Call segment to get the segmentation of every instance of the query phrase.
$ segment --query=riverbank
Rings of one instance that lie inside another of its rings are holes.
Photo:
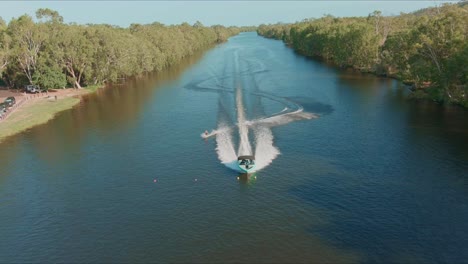
[[[376,11],[365,17],[345,17],[335,18],[328,16],[312,20],[306,20],[292,24],[260,25],[256,31],[261,36],[281,40],[296,51],[307,56],[317,56],[333,61],[338,67],[351,67],[363,72],[373,73],[379,76],[395,76],[404,83],[412,86],[415,92],[411,99],[429,99],[447,105],[459,105],[468,109],[468,84],[465,71],[468,52],[466,41],[466,30],[468,18],[468,5],[464,3],[452,3],[436,8],[425,8],[409,14],[401,14],[397,16],[382,16],[381,11]]]
[[[452,85],[447,88],[442,88],[435,83],[437,82],[425,81],[416,81],[403,78],[401,74],[394,70],[390,70],[391,66],[386,68],[380,64],[376,64],[371,67],[364,68],[351,64],[341,64],[332,58],[328,58],[324,56],[308,52],[297,48],[291,43],[280,37],[274,36],[266,36],[256,32],[262,37],[281,41],[299,55],[327,64],[339,69],[351,69],[358,73],[371,74],[380,77],[393,79],[398,81],[407,86],[411,92],[408,97],[408,99],[418,101],[426,101],[435,103],[440,105],[453,106],[468,109],[468,103],[466,91],[466,85]]]
[[[57,90],[42,94],[33,96],[27,94],[11,92],[12,91],[0,91],[0,100],[2,101],[8,96],[15,96],[18,107],[11,112],[4,120],[0,121],[0,143],[8,137],[9,137],[41,124],[43,124],[54,118],[57,113],[71,108],[78,104],[83,96],[97,91],[99,85],[81,89],[75,89],[71,88],[67,89]]]

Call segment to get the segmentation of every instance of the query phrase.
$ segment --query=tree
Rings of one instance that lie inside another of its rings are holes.
[[[8,34],[11,39],[11,54],[18,64],[30,83],[34,83],[32,77],[36,68],[38,57],[44,41],[46,37],[41,31],[39,27],[36,26],[32,20],[32,18],[27,15],[23,15],[17,19],[13,19],[8,26]]]
[[[396,76],[403,80],[414,84],[415,88],[425,89],[433,99],[448,102],[453,102],[468,106],[467,89],[467,77],[468,73],[466,67],[467,58],[468,18],[468,5],[464,2],[456,4],[447,4],[434,8],[423,9],[410,14],[401,14],[395,17],[383,17],[380,11],[375,11],[366,18],[349,17],[345,18],[335,18],[331,16],[327,16],[314,20],[306,20],[293,24],[260,25],[257,30],[260,35],[271,38],[281,39],[297,51],[308,56],[318,56],[331,61],[341,66],[350,66],[365,71],[369,71]]]
[[[200,21],[196,21],[196,23],[194,23],[193,27],[196,28],[203,28],[204,27],[202,23]]]
[[[5,69],[9,62],[10,52],[10,46],[11,40],[6,31],[7,27],[5,22],[0,16],[0,77],[2,77],[2,73],[4,69]]]
[[[65,75],[59,67],[55,66],[42,65],[34,72],[33,77],[34,83],[38,85],[43,89],[46,90],[58,88],[65,88],[67,81]]]
[[[62,33],[62,38],[59,43],[60,54],[58,59],[59,65],[65,69],[70,79],[70,83],[76,88],[81,88],[82,77],[86,69],[91,65],[95,50],[95,46],[92,42],[88,29],[81,26],[73,25]]]
[[[111,82],[123,77],[141,74],[145,72],[157,71],[174,64],[198,50],[218,42],[225,41],[228,37],[238,33],[239,29],[234,27],[228,28],[222,26],[212,27],[205,27],[199,20],[192,26],[187,23],[179,25],[166,26],[157,22],[147,25],[133,24],[128,28],[122,28],[110,25],[89,25],[64,24],[63,19],[58,12],[48,9],[39,9],[36,13],[37,23],[28,14],[12,20],[7,27],[0,18],[0,73],[9,84],[19,86],[26,83],[39,84],[45,88],[62,88],[64,78],[72,87],[80,88],[84,85]]]
[[[36,11],[36,15],[37,19],[41,19],[45,18],[47,23],[56,23],[60,24],[63,23],[63,17],[59,15],[60,14],[56,11],[46,8],[45,9],[41,8]]]

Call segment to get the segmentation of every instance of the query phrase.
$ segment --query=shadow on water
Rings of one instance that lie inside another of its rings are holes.
[[[304,108],[304,111],[309,112],[316,114],[323,115],[327,115],[333,113],[334,109],[332,105],[316,101],[314,98],[308,97],[288,97],[286,98],[300,105]]]
[[[434,145],[429,141],[435,141],[441,145],[439,151],[443,152],[447,151],[453,154],[463,163],[465,163],[465,168],[468,169],[468,122],[466,122],[467,110],[457,106],[445,106],[426,101],[412,102],[409,106],[407,123],[412,132],[409,137],[409,140],[423,144],[430,145]]]
[[[348,133],[336,137],[336,142],[330,142],[327,147],[336,151],[336,160],[338,171],[313,174],[308,181],[289,188],[289,193],[315,208],[323,209],[330,216],[330,222],[326,227],[316,228],[312,222],[307,232],[329,239],[334,246],[364,253],[365,262],[374,263],[378,262],[455,263],[468,257],[465,245],[467,241],[464,234],[468,233],[468,227],[463,223],[468,216],[468,210],[462,201],[466,200],[468,195],[466,172],[468,168],[468,124],[466,120],[466,110],[458,107],[437,105],[433,102],[418,102],[407,99],[408,89],[394,80],[357,73],[350,75],[348,71],[336,70],[338,74],[336,90],[339,97],[336,107],[341,115],[332,128],[338,131],[346,129]]]
[[[382,77],[377,77],[371,74],[360,73],[350,69],[346,70],[337,70],[339,79],[339,93],[344,97],[351,98],[354,100],[347,100],[364,109],[377,115],[381,120],[396,121],[397,116],[399,121],[406,121],[401,124],[406,129],[405,134],[408,140],[408,144],[418,143],[425,146],[438,145],[441,152],[447,150],[456,156],[460,162],[465,163],[468,161],[468,122],[466,122],[467,110],[461,107],[454,105],[443,105],[427,100],[413,100],[408,97],[411,92],[407,86],[396,80]]]
[[[242,173],[237,176],[237,179],[241,184],[249,186],[249,185],[253,185],[256,183],[257,179],[257,173]]]

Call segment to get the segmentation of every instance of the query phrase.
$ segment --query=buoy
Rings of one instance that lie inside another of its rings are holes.
[[[237,177],[237,180],[239,180],[239,177]]]
[[[197,181],[197,179],[194,180]]]
[[[155,179],[152,181],[156,183],[158,181]]]

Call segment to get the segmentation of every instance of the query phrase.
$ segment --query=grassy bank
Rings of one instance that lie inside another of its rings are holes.
[[[91,86],[87,86],[83,88],[88,92],[86,93],[91,93],[95,92],[99,89],[103,87],[102,85],[89,85]]]
[[[0,122],[0,142],[6,138],[38,125],[43,124],[54,118],[55,115],[60,112],[71,108],[80,102],[80,96],[81,96],[95,92],[103,86],[95,85],[97,86],[90,86],[78,91],[74,96],[67,96],[60,98],[56,101],[47,99],[46,97],[34,99],[27,102],[10,114],[6,120]]]
[[[19,108],[14,112],[5,120],[0,123],[0,142],[4,140],[5,138],[26,130],[37,125],[44,124],[53,118],[57,113],[71,108],[78,103],[81,99],[73,97],[69,97],[50,102],[47,98],[41,98],[35,99],[30,102],[28,102]]]

